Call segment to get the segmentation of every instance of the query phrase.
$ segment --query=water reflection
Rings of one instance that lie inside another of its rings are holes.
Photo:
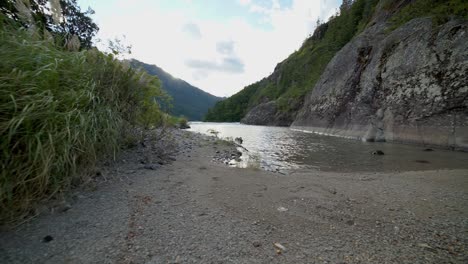
[[[439,150],[428,152],[423,151],[424,147],[399,144],[381,143],[369,143],[335,137],[325,136],[293,130],[288,128],[244,125],[236,123],[211,123],[195,122],[191,124],[191,131],[207,134],[209,129],[213,129],[219,132],[218,136],[222,138],[231,137],[242,137],[244,141],[242,145],[249,150],[251,154],[259,157],[261,168],[276,171],[304,169],[314,169],[328,171],[396,171],[468,168],[468,153]],[[382,156],[372,155],[373,150],[381,150],[386,154]]]

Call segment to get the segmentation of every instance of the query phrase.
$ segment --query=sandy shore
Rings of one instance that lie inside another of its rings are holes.
[[[284,175],[252,169],[230,168],[218,162],[213,162],[213,157],[228,155],[236,151],[233,147],[189,132],[178,132],[176,137],[167,142],[178,143],[178,152],[169,158],[173,162],[161,166],[152,160],[142,161],[148,151],[141,146],[123,154],[116,163],[103,168],[102,175],[94,187],[79,191],[69,198],[65,207],[57,207],[53,213],[46,213],[15,229],[0,232],[0,263],[468,263],[468,170],[448,170],[417,172],[373,173],[327,173],[315,171],[297,171]],[[274,243],[278,243],[285,248],[275,247]]]

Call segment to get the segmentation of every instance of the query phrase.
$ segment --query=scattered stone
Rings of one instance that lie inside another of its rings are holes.
[[[284,212],[288,211],[288,209],[284,207],[281,206],[276,209],[280,212]]]
[[[53,240],[53,237],[49,235],[45,236],[42,240],[43,243],[48,243]]]
[[[420,163],[426,164],[431,163],[429,161],[425,160],[415,160],[415,162]]]
[[[279,243],[277,242],[273,244],[276,250],[276,253],[279,255],[286,251],[286,247],[285,247]]]
[[[147,164],[149,165],[145,165],[143,168],[147,170],[155,170],[159,168],[159,165],[153,164]]]
[[[252,243],[254,247],[260,247],[262,244],[260,242],[256,241]]]
[[[64,204],[60,209],[60,212],[65,212],[71,209],[72,207],[71,205],[67,203],[68,204]]]
[[[241,144],[243,143],[243,141],[242,137],[236,137],[235,140],[236,143]]]
[[[384,155],[384,152],[380,150],[377,150],[371,153],[374,155]]]
[[[347,224],[351,226],[355,224],[354,220],[347,220],[346,223]]]
[[[435,151],[431,148],[427,148],[422,151],[429,152]]]

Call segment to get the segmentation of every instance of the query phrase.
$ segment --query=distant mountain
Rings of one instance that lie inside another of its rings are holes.
[[[173,99],[172,103],[173,107],[170,111],[171,114],[177,116],[184,116],[193,121],[197,121],[202,120],[209,108],[213,107],[215,103],[223,99],[215,96],[203,91],[200,89],[191,85],[185,81],[177,78],[175,78],[156,65],[150,65],[134,59],[130,61],[131,66],[135,68],[143,68],[148,74],[156,76],[161,80],[163,90],[165,90]]]

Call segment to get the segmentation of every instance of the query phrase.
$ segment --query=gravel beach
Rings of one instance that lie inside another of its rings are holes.
[[[293,171],[285,175],[251,168],[232,168],[223,163],[222,156],[229,157],[238,155],[235,146],[198,134],[178,130],[157,144],[145,143],[122,153],[116,162],[101,167],[95,182],[74,192],[33,219],[13,229],[0,231],[0,263],[439,263],[468,263],[468,170],[452,170],[369,173],[342,173],[311,171]]]

